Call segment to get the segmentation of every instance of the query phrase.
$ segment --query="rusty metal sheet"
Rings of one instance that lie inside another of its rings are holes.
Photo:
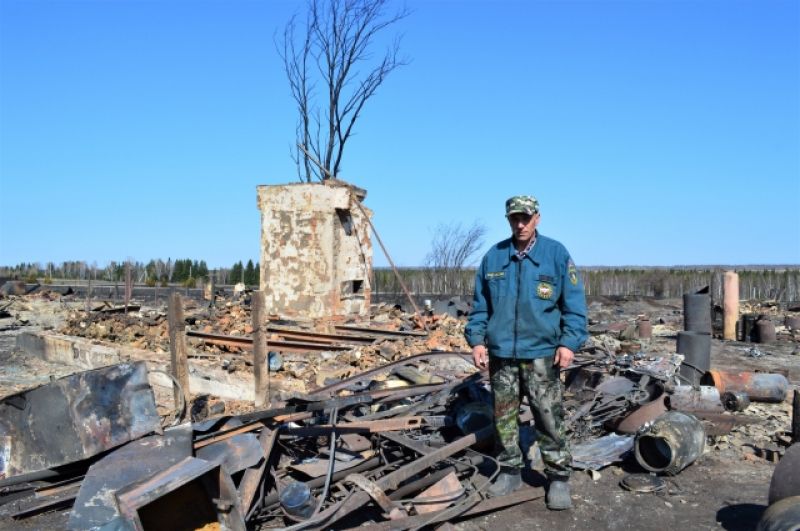
[[[163,435],[154,435],[134,441],[108,454],[90,467],[82,484],[68,522],[68,529],[73,530],[93,529],[121,517],[114,499],[114,494],[117,490],[147,478],[191,456],[192,450],[192,432],[191,425],[185,424],[174,428],[167,429]]]
[[[330,460],[325,458],[316,458],[318,459],[304,463],[289,465],[289,468],[300,472],[311,478],[315,478],[320,477],[326,474],[330,465]],[[334,473],[352,468],[362,463],[373,455],[367,453],[367,457],[358,458],[350,461],[341,461],[335,460],[334,465]]]
[[[258,464],[263,457],[263,451],[256,435],[249,433],[241,433],[229,439],[205,446],[197,450],[196,457],[210,462],[221,463],[231,475],[235,473]]]
[[[147,371],[144,361],[116,365],[70,375],[29,391],[10,396],[0,401],[0,479],[41,471],[85,459],[160,429],[160,419],[157,413],[153,392],[147,380]]]
[[[434,512],[442,510],[453,504],[465,492],[454,471],[446,476],[436,483],[416,496],[412,502],[418,514]]]
[[[191,457],[187,458],[145,480],[116,491],[115,497],[123,520],[135,529],[193,529],[212,528],[233,531],[245,531],[245,524],[237,493],[230,476],[221,465]]]

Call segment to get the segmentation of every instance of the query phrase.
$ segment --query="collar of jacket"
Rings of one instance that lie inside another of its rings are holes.
[[[536,266],[540,266],[543,256],[543,248],[541,239],[543,238],[537,229],[534,237],[538,240],[532,249],[532,252],[526,255],[526,258],[531,260]],[[508,252],[506,265],[510,264],[516,256],[516,248],[514,242],[513,236],[507,240],[508,244]]]

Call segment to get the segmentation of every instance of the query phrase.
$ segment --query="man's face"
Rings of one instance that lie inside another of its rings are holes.
[[[528,243],[533,237],[540,217],[539,213],[531,215],[520,213],[515,213],[508,216],[508,220],[512,230],[513,235],[516,241],[522,243]]]

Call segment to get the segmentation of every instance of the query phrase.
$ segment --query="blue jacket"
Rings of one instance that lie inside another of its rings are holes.
[[[564,346],[575,352],[581,347],[588,337],[586,326],[586,306],[583,284],[566,248],[561,243],[537,233],[536,241],[530,252],[523,260],[518,260],[512,238],[500,242],[491,248],[484,257],[476,274],[473,308],[465,330],[466,339],[470,346],[485,345],[491,355],[503,358],[532,359],[553,355],[557,346]]]

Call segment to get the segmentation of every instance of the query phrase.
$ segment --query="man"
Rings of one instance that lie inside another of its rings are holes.
[[[540,220],[538,201],[532,196],[514,196],[506,201],[506,214],[513,236],[493,246],[484,257],[477,272],[472,310],[465,332],[476,367],[489,370],[494,402],[494,416],[501,471],[490,490],[493,495],[506,495],[520,487],[523,458],[519,445],[518,418],[521,394],[526,394],[532,408],[540,448],[549,482],[546,500],[548,508],[555,510],[570,509],[571,501],[568,483],[571,457],[564,429],[560,370],[570,365],[576,352],[586,340],[586,307],[583,285],[568,252],[562,244],[538,233],[536,228]]]

